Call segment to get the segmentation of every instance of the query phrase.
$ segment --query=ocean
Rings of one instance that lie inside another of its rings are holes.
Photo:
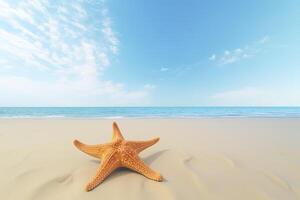
[[[0,118],[108,118],[106,119],[113,118],[194,118],[227,117],[277,117],[282,118],[287,117],[289,118],[300,117],[300,107],[0,107]]]

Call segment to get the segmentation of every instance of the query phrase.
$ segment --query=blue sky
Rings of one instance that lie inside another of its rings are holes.
[[[174,1],[169,0],[159,1],[147,1],[135,0],[119,1],[115,0],[65,1],[34,0],[20,1],[0,1],[0,106],[217,106],[300,106],[300,19],[300,4],[299,0],[275,1],[268,0],[236,1],[191,1]]]

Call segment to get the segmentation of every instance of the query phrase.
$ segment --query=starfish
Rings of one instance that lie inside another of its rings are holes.
[[[118,126],[116,122],[113,122],[113,134],[112,141],[108,143],[96,145],[87,145],[82,143],[77,140],[74,140],[73,144],[80,150],[89,155],[97,158],[102,160],[96,174],[92,179],[86,186],[86,191],[91,191],[101,183],[103,182],[105,178],[111,174],[115,169],[122,167],[128,168],[139,173],[152,180],[158,181],[162,181],[162,176],[158,173],[153,170],[144,163],[140,158],[138,154],[145,149],[153,145],[160,140],[157,138],[146,141],[128,141],[124,139]]]

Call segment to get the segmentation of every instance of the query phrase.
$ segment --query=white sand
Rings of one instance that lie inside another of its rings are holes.
[[[0,199],[11,199],[15,200],[32,199],[72,199],[89,200],[98,199],[202,199],[231,200],[279,199],[286,200],[300,199],[300,119],[134,119],[123,119],[117,121],[126,139],[137,140],[151,139],[158,136],[162,139],[158,143],[141,153],[141,157],[155,170],[160,172],[165,178],[164,182],[158,182],[152,181],[134,172],[125,169],[117,170],[99,186],[91,192],[84,192],[85,185],[95,173],[99,165],[99,161],[79,151],[72,144],[73,139],[78,139],[88,144],[104,143],[111,139],[111,120],[79,120],[55,119],[13,120],[0,120],[0,170]]]

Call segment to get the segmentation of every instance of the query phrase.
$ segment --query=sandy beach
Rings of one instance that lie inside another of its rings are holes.
[[[0,199],[35,199],[39,200],[48,199],[78,199],[82,200],[105,199],[178,199],[241,200],[259,200],[278,199],[287,200],[300,199],[300,119],[290,119],[226,118],[211,119],[121,119],[117,121],[125,138],[129,140],[145,140],[160,136],[160,141],[140,154],[141,158],[155,170],[161,173],[164,178],[164,182],[155,182],[127,169],[121,169],[114,172],[99,186],[89,193],[84,190],[86,184],[95,173],[99,165],[100,161],[81,152],[73,146],[72,141],[76,139],[88,144],[98,144],[110,141],[112,132],[112,120],[70,119],[0,119],[0,153],[1,157],[0,166]]]

